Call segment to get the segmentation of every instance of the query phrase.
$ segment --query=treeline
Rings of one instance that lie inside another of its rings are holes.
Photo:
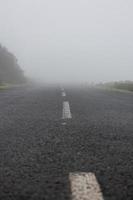
[[[116,82],[111,82],[105,83],[101,83],[98,85],[105,87],[110,88],[114,89],[112,88],[117,89],[124,90],[133,91],[133,81],[118,81]]]
[[[24,73],[23,71],[18,64],[16,57],[11,53],[4,47],[1,44],[0,47],[0,84],[7,84],[5,83],[14,84],[20,84],[25,82],[26,80],[25,75],[24,77]]]

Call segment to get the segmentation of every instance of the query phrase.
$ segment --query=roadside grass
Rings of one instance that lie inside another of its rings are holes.
[[[0,85],[0,90],[8,89],[10,87],[6,84],[2,85]]]
[[[133,93],[133,91],[124,89],[120,89],[113,87],[99,87],[102,89],[113,91],[127,93]]]
[[[98,87],[106,89],[118,91],[123,92],[133,92],[133,82],[131,81],[121,81],[119,82],[112,82],[100,84],[98,84]]]
[[[0,84],[0,91],[3,90],[14,88],[18,88],[22,86],[26,86],[26,84],[14,84],[6,83],[4,84]]]

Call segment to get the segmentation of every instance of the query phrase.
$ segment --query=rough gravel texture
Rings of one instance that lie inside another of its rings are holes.
[[[0,200],[71,200],[71,190],[69,180],[69,173],[74,172],[90,172],[94,173],[100,185],[105,200],[133,200],[133,94],[114,91],[109,91],[85,88],[72,89],[68,88],[66,90],[67,96],[66,100],[70,103],[73,119],[67,121],[67,125],[62,126],[62,100],[60,88],[35,88],[31,87],[27,88],[21,87],[0,92]]]

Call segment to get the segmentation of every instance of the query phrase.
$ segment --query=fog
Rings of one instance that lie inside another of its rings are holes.
[[[133,80],[133,25],[132,21],[133,17],[133,0],[109,0],[111,1],[103,0],[35,0],[0,0],[0,43],[7,47],[11,52],[15,54],[18,59],[20,65],[24,70],[26,75],[35,79],[36,80],[41,80],[45,82],[71,82],[75,83],[80,82],[93,82],[121,80]]]

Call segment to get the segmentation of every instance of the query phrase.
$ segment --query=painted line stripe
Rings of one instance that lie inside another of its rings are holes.
[[[64,92],[65,92],[64,88],[62,87],[61,86],[61,91]]]
[[[71,111],[70,110],[70,106],[68,101],[64,101],[63,104],[62,118],[63,119],[71,119],[72,117]]]
[[[62,95],[62,97],[66,97],[66,94],[63,90]]]
[[[66,122],[62,122],[62,124],[64,127],[67,123]]]
[[[82,173],[71,173],[70,172],[69,177],[71,188],[72,196],[72,200],[104,200],[100,187],[100,186],[94,174],[92,173],[84,173],[80,172]]]

